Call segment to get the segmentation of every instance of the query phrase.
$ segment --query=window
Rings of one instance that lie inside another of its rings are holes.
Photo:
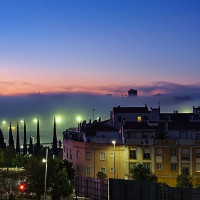
[[[198,140],[200,140],[200,131],[199,131],[195,133],[197,141]]]
[[[122,121],[122,117],[120,116],[118,116],[118,122],[121,122]]]
[[[91,173],[91,166],[86,166],[86,173]]]
[[[129,173],[133,173],[133,169],[136,167],[136,163],[129,163]]]
[[[91,160],[91,152],[86,152],[86,160]]]
[[[130,148],[129,153],[130,160],[131,159],[136,159],[136,149],[132,148]]]
[[[110,168],[110,172],[113,173],[114,173],[114,168],[112,168],[114,167]]]
[[[68,149],[66,150],[67,154],[67,159],[68,157]]]
[[[189,164],[182,164],[182,172],[189,173]]]
[[[157,163],[156,166],[157,170],[163,170],[163,166],[162,163]]]
[[[177,169],[177,164],[176,163],[172,163],[171,166],[171,171],[176,171]]]
[[[189,155],[189,149],[182,149],[182,160],[189,160],[190,156]]]
[[[150,149],[149,148],[145,148],[144,151],[144,159],[150,159]]]
[[[112,151],[110,154],[110,158],[114,158],[114,153]]]
[[[200,158],[200,149],[196,149],[196,158]]]
[[[200,164],[196,164],[196,172],[200,172]]]
[[[157,148],[156,151],[156,155],[158,156],[162,156],[162,148]]]
[[[106,173],[106,168],[104,167],[100,167],[100,172]]]
[[[70,148],[70,159],[72,159],[72,150]]]
[[[141,122],[142,120],[141,116],[138,116],[137,119],[138,122]]]
[[[147,172],[150,173],[150,163],[145,163],[143,164],[145,169],[147,169]]]
[[[81,151],[77,150],[77,158],[80,158],[80,152]]]
[[[80,170],[80,165],[77,165],[77,172],[81,171]]]
[[[175,148],[171,148],[171,156],[177,156],[177,149]]]
[[[105,152],[101,152],[100,155],[100,160],[105,160]]]

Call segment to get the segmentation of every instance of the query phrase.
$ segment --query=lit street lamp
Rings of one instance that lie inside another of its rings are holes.
[[[46,150],[46,159],[43,159],[43,162],[46,163],[45,170],[45,182],[44,195],[44,200],[46,200],[46,188],[47,174],[47,167],[48,153],[48,147]]]
[[[115,147],[116,141],[114,140],[113,139],[112,143],[114,146],[114,179],[115,177],[115,170],[116,172],[115,167]]]

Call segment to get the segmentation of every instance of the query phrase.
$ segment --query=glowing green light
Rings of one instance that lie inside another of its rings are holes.
[[[4,124],[6,124],[6,121],[4,120],[1,122]]]
[[[59,123],[61,122],[61,116],[60,118],[59,116],[55,118],[56,122]]]
[[[33,122],[36,123],[37,123],[37,119],[34,119]]]
[[[21,123],[24,123],[24,120],[20,120]]]
[[[75,119],[79,122],[81,121],[81,117],[79,116]]]

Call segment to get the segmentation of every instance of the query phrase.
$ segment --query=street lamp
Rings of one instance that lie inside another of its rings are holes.
[[[112,143],[114,146],[114,179],[115,177],[115,170],[116,172],[115,167],[115,147],[116,141],[114,140],[113,139]]]
[[[45,181],[44,194],[44,200],[46,200],[46,188],[47,174],[47,167],[48,153],[48,147],[46,150],[46,159],[41,160],[46,164],[45,169]]]

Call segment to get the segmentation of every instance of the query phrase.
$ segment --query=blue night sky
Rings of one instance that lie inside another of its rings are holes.
[[[144,1],[128,0],[124,1],[120,0],[18,0],[0,0],[0,95],[28,94],[33,92],[52,93],[78,92],[104,94],[109,93],[113,94],[116,89],[126,93],[127,88],[155,86],[160,82],[174,84],[199,86],[200,42],[200,0],[180,0],[154,1],[148,0]],[[164,89],[156,90],[153,92],[165,92]]]

